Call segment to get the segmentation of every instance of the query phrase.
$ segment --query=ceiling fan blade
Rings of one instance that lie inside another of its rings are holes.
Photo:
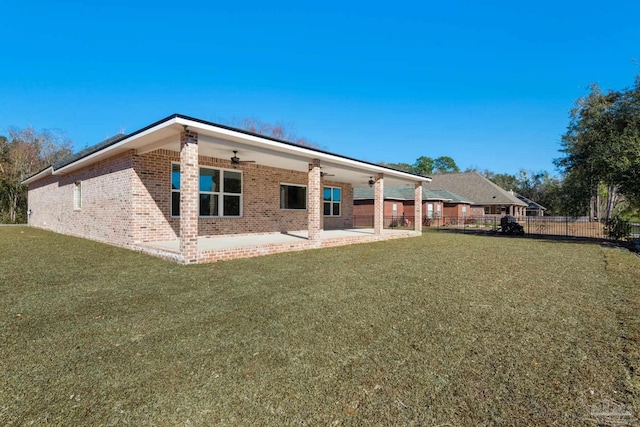
[[[230,159],[231,163],[237,165],[237,164],[246,163],[254,163],[257,161],[253,160],[240,160],[240,159],[237,155],[238,151],[237,150],[233,150],[233,155]]]

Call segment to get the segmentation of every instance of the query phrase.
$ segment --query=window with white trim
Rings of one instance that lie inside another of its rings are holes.
[[[171,175],[171,216],[180,216],[180,211],[179,209],[180,205],[180,164],[172,164]]]
[[[82,208],[82,182],[77,180],[74,184],[74,210],[81,210]]]
[[[199,167],[199,216],[204,217],[240,217],[242,213],[242,173],[234,170],[217,169],[205,167]],[[171,208],[171,216],[180,216],[180,164],[172,164],[171,183],[171,195],[172,199]]]
[[[323,187],[323,204],[324,216],[341,216],[341,188],[337,187]]]
[[[280,184],[280,209],[287,210],[306,210],[307,206],[307,187],[302,185]]]

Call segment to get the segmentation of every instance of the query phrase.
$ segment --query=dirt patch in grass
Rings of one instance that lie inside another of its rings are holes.
[[[607,423],[618,413],[632,426],[639,408],[640,283],[637,272],[640,260],[626,251],[592,245],[429,232],[422,237],[187,267],[97,243],[26,228],[4,228],[0,230],[0,327],[2,343],[0,350],[0,424],[73,425],[149,424],[154,425],[332,425],[566,425]]]

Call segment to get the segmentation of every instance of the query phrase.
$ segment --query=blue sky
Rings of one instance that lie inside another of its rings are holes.
[[[640,1],[557,1],[339,2],[221,2],[211,1],[169,2],[1,1],[3,16],[0,64],[0,135],[10,126],[63,129],[80,150],[120,131],[131,132],[176,112],[221,123],[251,116],[265,122],[280,122],[327,150],[363,160],[413,163],[418,156],[452,156],[461,168],[474,167],[502,173],[516,173],[519,169],[555,171],[551,159],[558,157],[559,142],[575,99],[586,94],[589,83],[596,82],[606,88],[621,89],[631,85],[640,70],[640,32]]]

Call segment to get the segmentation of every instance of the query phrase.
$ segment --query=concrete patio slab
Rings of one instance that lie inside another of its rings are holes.
[[[355,243],[363,243],[405,237],[416,236],[420,234],[412,230],[396,229],[384,229],[382,235],[375,235],[374,230],[367,228],[359,229],[322,230],[319,240],[313,241],[309,240],[307,230],[295,231],[284,233],[267,233],[242,235],[202,236],[198,237],[198,256],[199,262],[209,262],[218,260],[240,258],[307,249],[345,245]],[[172,240],[140,243],[135,249],[173,260],[181,260],[179,239]]]

